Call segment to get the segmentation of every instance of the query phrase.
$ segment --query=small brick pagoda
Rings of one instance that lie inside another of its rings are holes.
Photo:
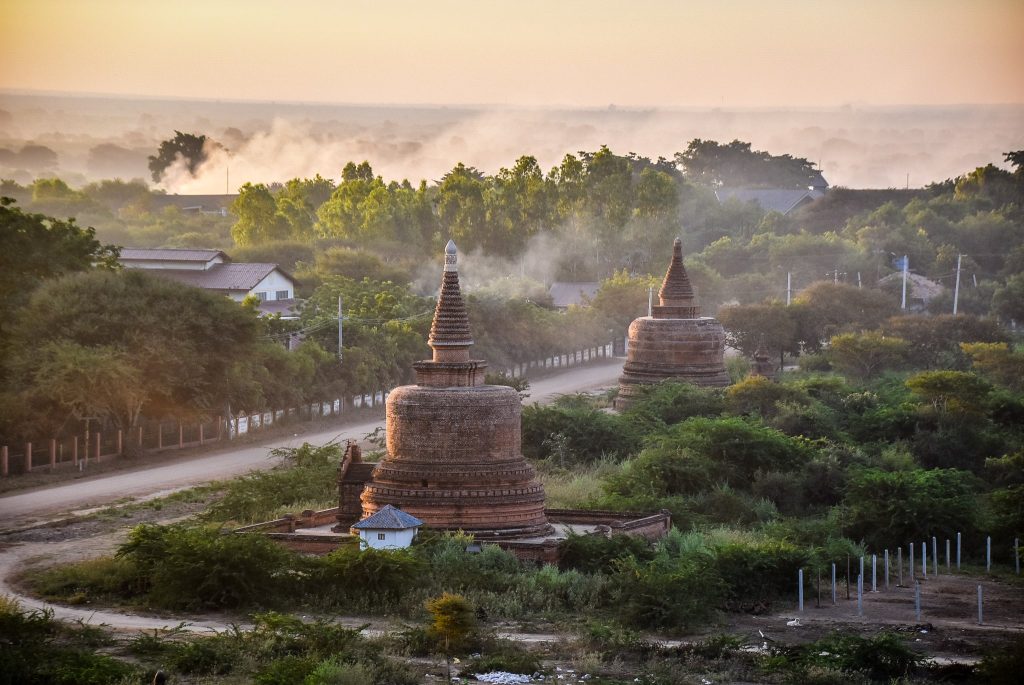
[[[776,378],[776,367],[769,354],[765,346],[765,340],[763,334],[759,340],[758,346],[752,356],[753,360],[750,371],[750,377],[764,377],[771,380]]]
[[[456,247],[450,240],[445,250],[443,278],[428,342],[433,351],[433,359],[414,363],[417,384],[395,388],[386,398],[386,456],[375,468],[361,495],[363,519],[389,504],[422,520],[427,527],[437,530],[462,530],[482,540],[540,536],[552,531],[544,512],[545,496],[534,470],[521,453],[521,400],[513,387],[484,385],[486,362],[469,358],[473,340],[459,284]]]
[[[642,392],[642,387],[666,380],[678,380],[702,386],[723,387],[730,383],[724,364],[725,333],[722,325],[713,317],[702,317],[700,307],[683,264],[681,240],[676,238],[673,245],[673,256],[659,292],[659,305],[652,307],[652,315],[635,319],[630,325],[628,333],[629,345],[615,406],[617,410],[628,408]]]

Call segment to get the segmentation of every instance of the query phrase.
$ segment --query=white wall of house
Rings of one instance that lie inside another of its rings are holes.
[[[366,530],[359,530],[359,534],[362,546],[377,549],[403,549],[409,547],[412,543],[418,529],[412,528],[397,530],[378,530],[374,529]]]
[[[244,293],[238,296],[233,294],[231,298],[240,301],[244,299],[246,295],[253,294],[263,300],[281,300],[294,298],[294,282],[288,278],[279,270],[275,269],[263,279],[248,293]],[[260,293],[266,294],[260,297]]]

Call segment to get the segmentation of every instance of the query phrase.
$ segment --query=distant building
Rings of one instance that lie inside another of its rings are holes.
[[[946,290],[944,286],[921,275],[907,272],[907,310],[916,312],[925,311],[931,300],[940,295]],[[898,287],[902,290],[902,272],[896,272],[879,280],[879,286]]]
[[[170,206],[175,207],[185,213],[191,213],[212,215],[227,216],[230,205],[239,195],[235,194],[189,195],[166,194],[168,195],[152,194],[150,201],[151,209],[157,210]]]
[[[215,292],[240,302],[250,295],[257,297],[260,301],[260,312],[266,315],[281,314],[282,318],[293,318],[297,316],[295,309],[295,278],[272,263],[233,263],[223,251],[209,249],[153,248],[124,248],[121,252],[120,261],[125,268],[143,269],[177,282]]]
[[[807,187],[795,189],[787,188],[720,188],[715,191],[717,200],[721,203],[731,199],[741,202],[754,202],[766,212],[772,211],[787,215],[799,208],[808,204],[825,195],[829,186],[820,171],[816,171],[809,177]]]
[[[594,298],[600,286],[599,282],[553,282],[549,289],[549,293],[554,307],[560,309],[566,309],[571,306],[578,306],[583,305]]]
[[[824,191],[813,189],[804,190],[800,189],[748,188],[720,188],[715,191],[717,199],[721,203],[731,199],[741,202],[754,202],[765,211],[774,211],[786,215],[805,205],[810,203],[819,198],[824,196]]]
[[[381,508],[377,512],[353,525],[352,529],[358,532],[362,546],[374,549],[404,549],[411,545],[419,528],[424,524],[421,520],[402,511],[389,504]]]

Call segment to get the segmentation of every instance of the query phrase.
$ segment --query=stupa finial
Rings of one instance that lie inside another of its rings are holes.
[[[655,307],[654,318],[696,318],[700,316],[700,308],[698,304],[683,263],[682,246],[681,239],[677,237],[674,241],[672,258],[659,292],[660,307]]]
[[[427,344],[434,350],[433,361],[465,361],[469,359],[469,347],[473,345],[473,341],[466,308],[461,294],[457,266],[457,249],[453,240],[449,240],[445,248],[444,267],[441,287]]]

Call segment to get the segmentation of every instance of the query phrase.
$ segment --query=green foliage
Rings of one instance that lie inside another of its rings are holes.
[[[884,370],[898,368],[901,364],[911,346],[901,338],[889,337],[873,332],[864,333],[846,333],[833,336],[829,342],[828,357],[832,367],[851,376],[859,378],[869,378]]]
[[[80,416],[90,409],[105,409],[103,416],[125,431],[133,427],[142,410],[152,416],[192,416],[214,412],[233,400],[231,384],[224,382],[238,370],[257,368],[259,323],[254,316],[228,299],[209,292],[191,288],[135,270],[119,272],[91,271],[51,280],[37,290],[19,316],[10,339],[14,353],[7,361],[19,386],[27,389],[22,401]],[[74,366],[86,360],[102,365],[102,372],[97,371],[96,399],[79,394],[67,397],[63,390],[87,379]]]
[[[814,164],[806,159],[783,155],[775,156],[763,151],[752,151],[751,144],[735,140],[724,145],[712,140],[693,139],[688,145],[685,151],[675,154],[676,163],[684,168],[687,180],[712,186],[741,187],[763,187],[806,188],[818,174],[814,168]]]
[[[282,601],[290,592],[286,570],[293,565],[292,554],[276,543],[260,535],[231,534],[208,528],[188,527],[179,524],[170,526],[141,525],[133,529],[127,541],[118,549],[118,556],[135,565],[141,578],[145,578],[146,600],[154,606],[172,608],[230,609],[265,605],[269,602]]]
[[[66,274],[90,270],[96,268],[112,269],[116,267],[119,249],[111,245],[103,245],[95,238],[95,229],[78,227],[73,219],[63,221],[40,214],[26,213],[5,198],[0,204],[0,333],[7,332],[15,312],[27,302],[30,294],[44,282]],[[0,342],[0,352],[4,351],[4,345]]]
[[[471,604],[462,596],[448,593],[444,593],[440,596],[429,600],[424,604],[431,618],[429,633],[435,636],[441,644],[446,655],[463,651],[471,640],[475,637],[476,625],[476,619],[475,612]]]
[[[314,561],[310,566],[309,590],[322,594],[332,602],[344,607],[352,607],[358,610],[394,601],[422,583],[422,578],[427,568],[421,559],[408,550],[389,550],[359,549],[353,546],[343,546],[329,554]]]
[[[610,481],[610,492],[628,496],[651,495],[656,497],[680,494],[691,494],[709,489],[715,484],[723,483],[746,488],[758,470],[790,470],[796,468],[810,453],[803,442],[789,437],[776,430],[737,418],[691,418],[649,439],[647,447],[633,460],[626,465],[621,474]]]
[[[909,540],[924,539],[929,536],[952,537],[959,531],[967,535],[976,529],[977,506],[975,478],[966,472],[949,469],[921,470],[888,472],[870,468],[852,471],[848,482],[845,500],[847,529],[852,538],[864,540],[873,547],[880,548]]]
[[[670,426],[692,417],[713,417],[721,413],[725,407],[722,391],[714,388],[702,388],[692,384],[668,381],[645,387],[641,395],[627,411],[626,415],[652,429],[663,426]]]
[[[284,466],[267,471],[256,471],[228,482],[224,496],[212,504],[203,516],[208,520],[222,522],[254,523],[270,519],[280,508],[306,502],[329,502],[337,495],[334,481],[341,458],[341,449],[336,443],[317,448],[307,443],[298,448],[283,448],[274,450],[271,456],[284,460]]]
[[[65,627],[54,619],[51,611],[24,611],[17,603],[0,597],[0,642],[4,647],[0,652],[0,683],[15,685],[105,685],[139,677],[139,673],[135,667],[108,655],[95,653],[96,642],[87,635]]]
[[[610,414],[594,408],[565,408],[558,406],[543,406],[535,404],[524,407],[522,414],[523,454],[532,459],[549,459],[562,466],[579,463],[594,463],[605,457],[622,460],[637,448],[639,436],[635,426],[628,418]]]
[[[558,566],[561,570],[572,569],[586,573],[606,572],[613,570],[619,561],[628,557],[641,560],[649,559],[654,556],[651,544],[643,538],[619,534],[606,537],[599,535],[581,535],[571,534],[559,544]]]
[[[1024,666],[1024,640],[1018,637],[1008,644],[990,648],[979,663],[977,669],[978,681],[996,685],[1012,685],[1018,682]]]
[[[797,647],[782,648],[786,658],[804,668],[816,666],[837,669],[847,673],[862,673],[875,681],[890,682],[895,678],[911,676],[923,661],[923,657],[908,647],[899,635],[891,632],[883,632],[870,637],[836,633],[817,641]]]
[[[686,631],[711,620],[726,591],[725,586],[715,569],[712,556],[703,552],[680,554],[670,540],[660,545],[656,555],[649,563],[643,563],[632,557],[623,558],[614,577],[618,592],[618,612],[624,621],[636,627],[674,631]]]

